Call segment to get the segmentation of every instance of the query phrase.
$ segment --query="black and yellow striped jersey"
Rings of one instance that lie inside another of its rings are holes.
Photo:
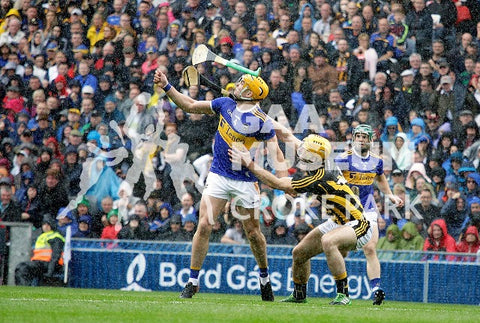
[[[350,221],[356,220],[365,221],[363,214],[363,207],[358,197],[347,184],[347,181],[339,170],[326,170],[322,167],[315,171],[311,172],[307,175],[300,178],[294,178],[291,183],[294,190],[299,193],[309,193],[316,194],[318,199],[327,213],[335,223],[342,225]]]

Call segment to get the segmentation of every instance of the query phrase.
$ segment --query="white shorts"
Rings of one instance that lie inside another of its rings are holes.
[[[377,211],[373,210],[369,210],[371,211],[365,211],[364,210],[363,215],[367,221],[368,220],[373,226],[373,224],[377,224],[378,220],[378,215]]]
[[[318,226],[317,227],[322,234],[325,234],[339,227],[342,227],[343,225],[338,224],[333,221],[334,220],[329,219],[328,220]],[[368,231],[364,235],[359,238],[357,237],[356,249],[360,251],[363,247],[365,245],[369,242],[371,238],[373,233],[372,231],[372,227],[370,224]],[[355,226],[358,225],[358,220],[354,220],[346,223],[345,226],[349,226],[355,229]]]
[[[234,180],[214,173],[210,172],[207,178],[203,194],[214,197],[226,200],[235,199],[234,204],[248,209],[260,207],[260,194],[258,184],[257,182],[250,182]]]

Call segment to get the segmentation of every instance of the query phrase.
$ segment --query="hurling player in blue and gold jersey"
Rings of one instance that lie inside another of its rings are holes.
[[[282,136],[277,132],[283,141],[295,144],[299,161],[299,167],[307,171],[306,175],[293,179],[289,177],[278,178],[254,163],[251,159],[249,152],[235,147],[230,151],[233,161],[240,161],[262,182],[273,188],[282,190],[289,194],[294,195],[307,192],[315,194],[330,218],[309,233],[293,250],[293,264],[292,269],[294,285],[294,292],[283,302],[305,303],[306,299],[307,283],[310,276],[310,258],[323,252],[326,256],[328,267],[336,282],[337,290],[337,297],[329,304],[334,305],[347,305],[351,304],[348,292],[347,275],[344,258],[350,250],[360,249],[369,241],[372,234],[370,223],[364,218],[362,206],[358,198],[351,190],[342,174],[338,168],[332,169],[328,157],[332,149],[330,142],[326,139],[317,135],[310,135],[302,141],[294,137],[292,133],[275,123],[275,127],[281,128]]]
[[[364,252],[367,262],[367,273],[370,280],[370,285],[373,293],[373,305],[380,305],[383,301],[385,297],[385,293],[380,286],[380,264],[376,252],[376,247],[378,240],[378,227],[377,223],[378,213],[376,207],[376,203],[373,196],[374,188],[374,181],[376,181],[379,189],[393,203],[399,207],[403,205],[403,201],[398,197],[393,195],[383,171],[383,161],[381,157],[371,152],[370,147],[373,137],[373,131],[370,125],[360,124],[353,130],[353,149],[349,150],[335,158],[336,165],[341,169],[346,180],[354,193],[358,194],[365,211],[365,217],[371,224],[373,231],[373,235],[371,241],[363,247]]]
[[[237,81],[233,93],[235,100],[229,97],[218,98],[211,101],[197,101],[179,92],[169,84],[165,75],[158,69],[154,77],[154,82],[161,86],[171,100],[185,112],[199,114],[218,114],[220,118],[215,138],[213,160],[203,193],[200,205],[198,227],[193,239],[192,252],[190,267],[190,278],[180,296],[182,298],[191,298],[199,289],[199,273],[208,251],[209,239],[213,226],[219,214],[222,214],[226,203],[233,199],[232,213],[238,216],[241,221],[259,268],[261,296],[263,301],[273,301],[274,297],[269,279],[265,237],[261,232],[258,218],[254,214],[260,203],[259,191],[256,176],[245,167],[237,169],[233,167],[227,151],[235,144],[240,144],[248,149],[253,148],[260,142],[266,142],[270,151],[275,153],[273,166],[279,176],[286,173],[286,168],[283,164],[285,158],[278,146],[277,138],[271,122],[259,106],[259,102],[268,95],[269,88],[261,78],[248,75],[244,75]]]

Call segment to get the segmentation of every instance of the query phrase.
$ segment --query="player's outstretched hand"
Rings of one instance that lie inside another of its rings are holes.
[[[155,71],[154,78],[153,82],[163,88],[168,84],[168,80],[165,74],[159,69],[158,69]]]
[[[252,159],[250,155],[250,152],[242,145],[233,145],[232,149],[229,149],[228,154],[229,152],[230,159],[232,163],[233,164],[238,166],[239,165],[247,166],[247,168],[250,163],[252,163]]]
[[[402,199],[401,200],[398,196],[391,194],[389,194],[388,197],[390,201],[394,204],[395,204],[396,207],[402,207],[404,203]]]

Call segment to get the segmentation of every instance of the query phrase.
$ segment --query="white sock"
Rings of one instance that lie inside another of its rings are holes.
[[[260,279],[260,283],[263,285],[265,285],[270,281],[269,276],[265,277],[259,277]]]
[[[199,284],[199,283],[198,279],[194,278],[189,278],[188,282],[191,282],[194,286],[198,286]]]

